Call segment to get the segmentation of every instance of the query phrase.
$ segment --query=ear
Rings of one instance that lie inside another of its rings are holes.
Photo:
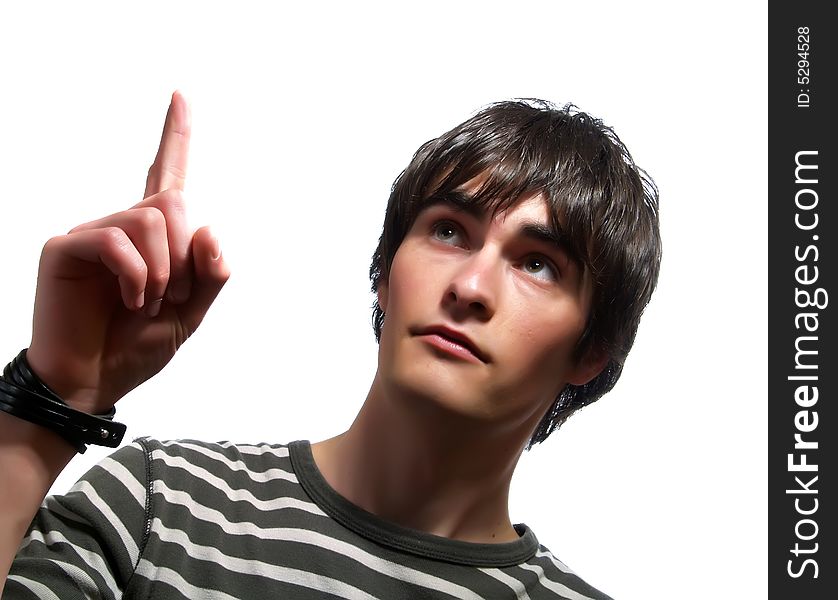
[[[377,291],[378,304],[382,311],[386,313],[389,294],[389,286],[388,281],[384,276],[380,280]]]
[[[585,355],[571,371],[568,378],[568,383],[578,386],[584,385],[599,375],[603,370],[609,361],[609,357],[607,353],[601,349],[593,348],[587,351]]]

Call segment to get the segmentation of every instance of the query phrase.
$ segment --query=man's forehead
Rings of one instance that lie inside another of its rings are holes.
[[[517,215],[530,221],[537,221],[549,227],[551,220],[550,206],[542,193],[535,192],[526,194],[514,199],[503,202],[482,202],[478,199],[479,193],[474,187],[470,188],[461,187],[446,193],[435,194],[428,199],[426,207],[438,204],[445,204],[458,211],[463,212],[481,221],[490,219],[504,222],[510,214]]]

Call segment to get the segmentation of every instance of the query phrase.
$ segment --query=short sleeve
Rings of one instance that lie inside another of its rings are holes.
[[[145,448],[140,440],[124,446],[92,468],[64,496],[50,496],[44,500],[22,542],[10,570],[2,600],[44,598],[77,599],[92,598],[113,599],[122,597],[141,555],[150,516],[149,464]]]

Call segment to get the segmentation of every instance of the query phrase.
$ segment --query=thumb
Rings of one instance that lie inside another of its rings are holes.
[[[202,321],[209,308],[229,278],[230,270],[223,257],[218,241],[207,226],[197,229],[192,238],[191,249],[195,274],[192,291],[188,301],[179,307],[184,325],[190,333],[195,331]]]

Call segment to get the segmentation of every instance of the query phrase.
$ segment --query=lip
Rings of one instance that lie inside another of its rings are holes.
[[[436,347],[455,355],[481,363],[488,363],[489,359],[487,355],[464,333],[443,325],[436,325],[423,329],[418,334],[429,343]]]

